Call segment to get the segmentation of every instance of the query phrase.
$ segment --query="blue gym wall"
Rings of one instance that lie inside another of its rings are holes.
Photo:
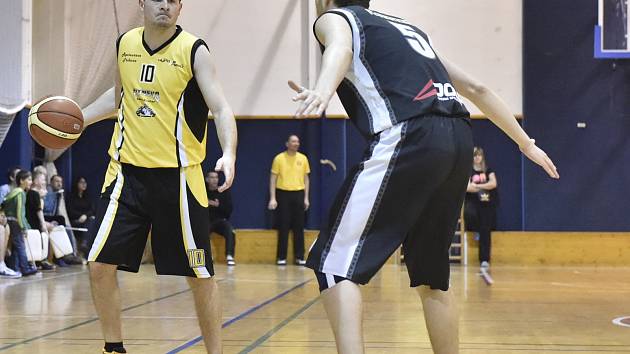
[[[235,207],[233,221],[237,228],[273,228],[273,216],[267,211],[269,174],[271,162],[274,156],[285,149],[284,143],[290,134],[298,134],[302,141],[301,150],[308,156],[311,166],[311,208],[307,215],[307,228],[318,229],[327,216],[327,210],[351,165],[360,162],[368,143],[347,120],[329,119],[323,120],[238,120],[239,141],[236,179],[232,190]],[[474,120],[473,126],[477,143],[486,149],[489,161],[496,170],[500,180],[501,206],[499,210],[499,225],[501,229],[519,230],[521,226],[520,160],[516,149],[488,121]],[[108,160],[107,151],[114,121],[106,121],[90,127],[72,149],[74,176],[86,176],[89,182],[91,195],[96,195],[102,183]],[[208,159],[203,163],[205,172],[210,169],[219,156],[219,147],[213,122],[209,122]],[[329,159],[338,166],[334,173],[330,167],[320,165],[319,159]]]
[[[597,60],[593,58],[594,46],[594,27],[597,22],[597,0],[526,0],[524,4],[524,109],[526,129],[554,159],[559,169],[561,180],[557,182],[547,179],[541,169],[525,163],[523,192],[525,211],[523,221],[525,230],[582,231],[627,231],[630,227],[630,218],[628,214],[630,166],[630,63],[626,60]],[[587,122],[587,129],[577,129],[577,122]]]

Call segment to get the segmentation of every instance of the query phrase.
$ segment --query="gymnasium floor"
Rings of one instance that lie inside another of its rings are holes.
[[[630,268],[560,267],[521,267],[493,266],[491,274],[495,284],[487,285],[475,268],[455,265],[452,269],[452,284],[460,303],[461,317],[460,327],[462,353],[630,353],[630,328],[613,324],[615,318],[630,316]],[[240,264],[229,270],[222,265],[216,266],[224,307],[224,353],[335,353],[335,347],[311,271],[303,268]],[[0,353],[98,353],[102,344],[100,330],[90,298],[87,273],[84,267],[19,280],[0,280]],[[122,288],[125,343],[129,353],[206,353],[200,342],[191,296],[183,279],[154,276],[152,266],[144,266],[139,275],[123,273],[119,277]],[[431,353],[418,297],[408,286],[405,268],[389,264],[363,291],[365,304],[365,332],[367,353]]]

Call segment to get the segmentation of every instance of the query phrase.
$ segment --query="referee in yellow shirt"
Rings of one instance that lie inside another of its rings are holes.
[[[278,209],[278,233],[277,256],[277,265],[287,265],[288,236],[289,230],[293,230],[293,240],[295,261],[296,265],[304,265],[304,226],[305,212],[309,207],[309,179],[310,167],[307,157],[298,151],[300,146],[300,140],[298,136],[290,135],[286,143],[287,150],[279,154],[274,158],[271,169],[270,184],[270,199],[268,207],[272,211]]]

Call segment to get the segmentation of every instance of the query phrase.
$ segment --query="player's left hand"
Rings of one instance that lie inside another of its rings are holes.
[[[305,198],[304,201],[304,208],[306,212],[310,207],[310,202],[308,198]]]
[[[222,171],[225,177],[225,181],[223,185],[219,187],[218,191],[221,193],[230,188],[233,182],[235,173],[235,156],[228,154],[224,154],[217,162],[215,168],[216,172]]]
[[[289,87],[298,94],[291,99],[295,102],[301,102],[294,116],[297,118],[303,118],[309,115],[321,116],[328,106],[331,96],[322,93],[315,90],[311,90],[301,86],[290,80],[288,83]]]

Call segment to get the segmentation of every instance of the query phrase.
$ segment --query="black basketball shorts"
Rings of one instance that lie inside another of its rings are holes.
[[[450,273],[449,250],[463,203],[472,163],[473,144],[471,127],[469,119],[429,116],[402,122],[375,136],[364,160],[349,174],[337,195],[330,212],[329,219],[312,247],[306,266],[331,277],[336,276],[348,279],[356,283],[365,284],[373,277],[397,248],[402,244],[412,287],[427,285],[434,289],[448,290]]]
[[[157,274],[207,278],[214,275],[211,254],[209,232],[208,203],[202,170],[200,165],[178,168],[141,168],[111,160],[97,210],[95,226],[91,232],[95,233],[94,242],[88,257],[88,261],[117,265],[118,269],[133,272],[138,271],[149,233],[151,234],[152,249]]]

